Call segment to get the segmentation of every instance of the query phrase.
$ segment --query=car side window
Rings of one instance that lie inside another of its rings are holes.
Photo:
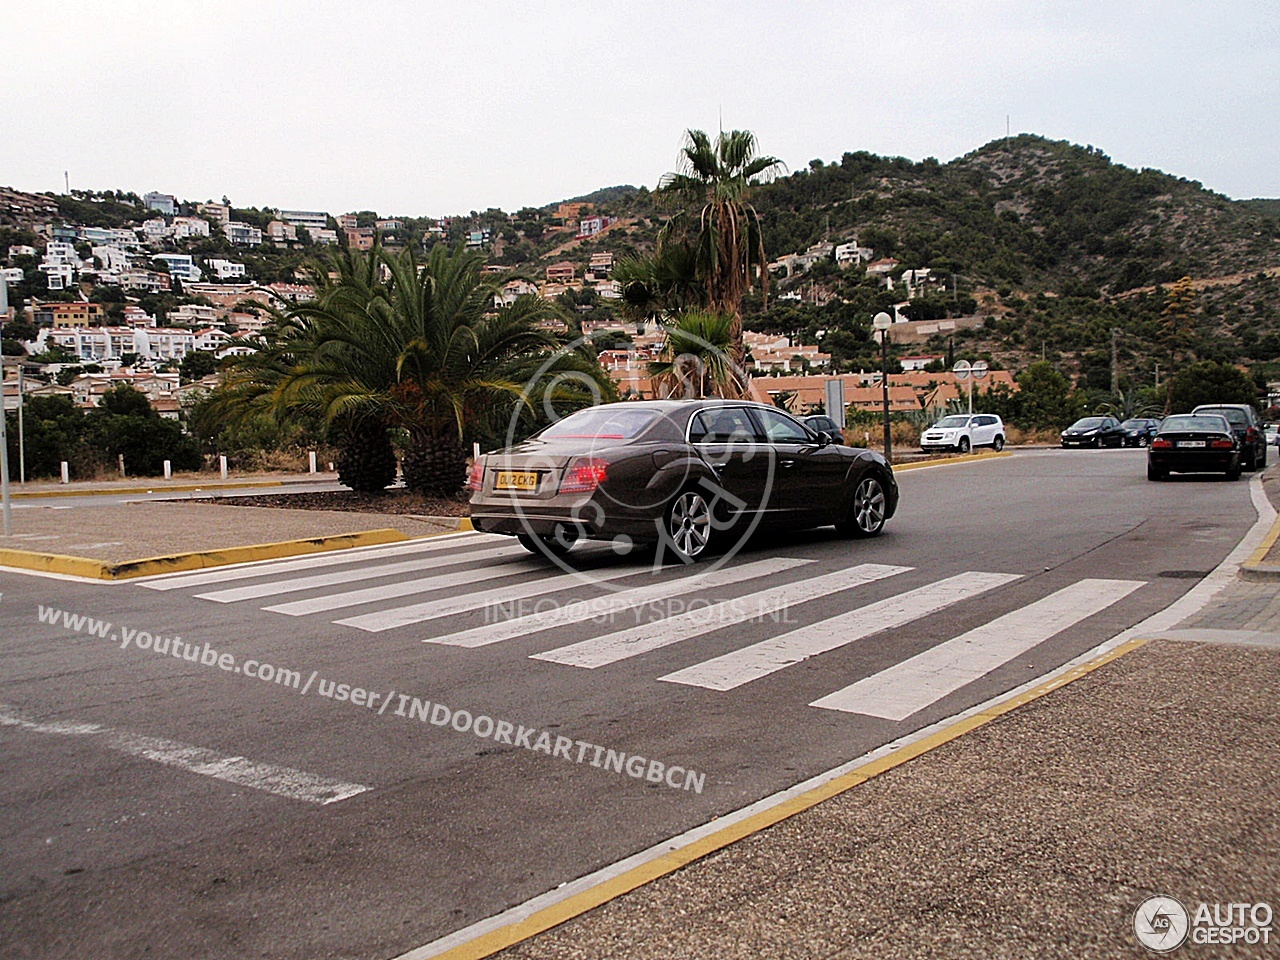
[[[755,440],[755,429],[744,408],[727,407],[701,411],[691,421],[689,436],[690,441],[696,443],[749,443]]]
[[[801,424],[779,411],[764,409],[754,409],[752,413],[760,423],[762,440],[772,443],[812,443],[812,436]]]

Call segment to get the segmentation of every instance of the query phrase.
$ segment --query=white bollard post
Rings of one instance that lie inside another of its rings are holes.
[[[219,458],[221,479],[228,479],[228,470],[227,457],[224,455],[220,455]]]
[[[309,473],[313,474],[317,474],[317,455],[316,451],[309,451]]]
[[[67,461],[61,461],[61,483],[65,484],[69,484],[69,465]]]
[[[165,479],[168,480],[172,478],[171,461],[167,459],[163,461],[163,474]]]

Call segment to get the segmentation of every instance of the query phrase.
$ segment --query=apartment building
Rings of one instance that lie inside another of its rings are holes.
[[[246,276],[246,269],[245,264],[218,258],[210,258],[205,261],[207,267],[218,280],[227,280],[241,278]]]
[[[147,209],[157,211],[168,216],[174,216],[177,212],[178,201],[175,196],[152,191],[143,195],[143,203]]]
[[[224,233],[231,244],[241,246],[260,246],[263,241],[263,234],[262,230],[245,223],[237,221],[231,221],[223,225]]]

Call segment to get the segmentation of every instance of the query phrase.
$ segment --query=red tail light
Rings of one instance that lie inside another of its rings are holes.
[[[1209,445],[1211,448],[1218,449],[1231,449],[1234,445],[1233,441],[1226,439],[1217,439],[1211,441]]]
[[[577,459],[571,463],[562,480],[560,487],[560,493],[581,493],[592,492],[606,479],[608,462],[598,458],[588,457]]]
[[[482,461],[476,459],[471,466],[469,472],[467,485],[470,490],[475,491],[480,491],[483,485],[484,467]]]
[[[1150,445],[1152,449],[1169,449],[1173,447],[1173,443],[1167,439],[1157,437],[1151,441]]]
[[[1256,429],[1251,426],[1247,428],[1245,438],[1247,443],[1251,443],[1255,442],[1257,434]]]

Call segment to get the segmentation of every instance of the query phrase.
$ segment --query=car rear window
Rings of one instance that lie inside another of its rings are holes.
[[[542,431],[541,439],[630,439],[641,433],[660,416],[659,412],[634,409],[612,409],[608,405],[581,410],[566,417]]]
[[[1224,432],[1230,429],[1221,415],[1182,415],[1168,417],[1162,422],[1160,433],[1177,432],[1188,432],[1209,431]]]
[[[1234,424],[1244,425],[1248,424],[1249,420],[1247,413],[1242,409],[1226,407],[1227,408],[1212,408],[1199,410],[1198,413],[1203,414],[1213,414],[1222,416]]]

